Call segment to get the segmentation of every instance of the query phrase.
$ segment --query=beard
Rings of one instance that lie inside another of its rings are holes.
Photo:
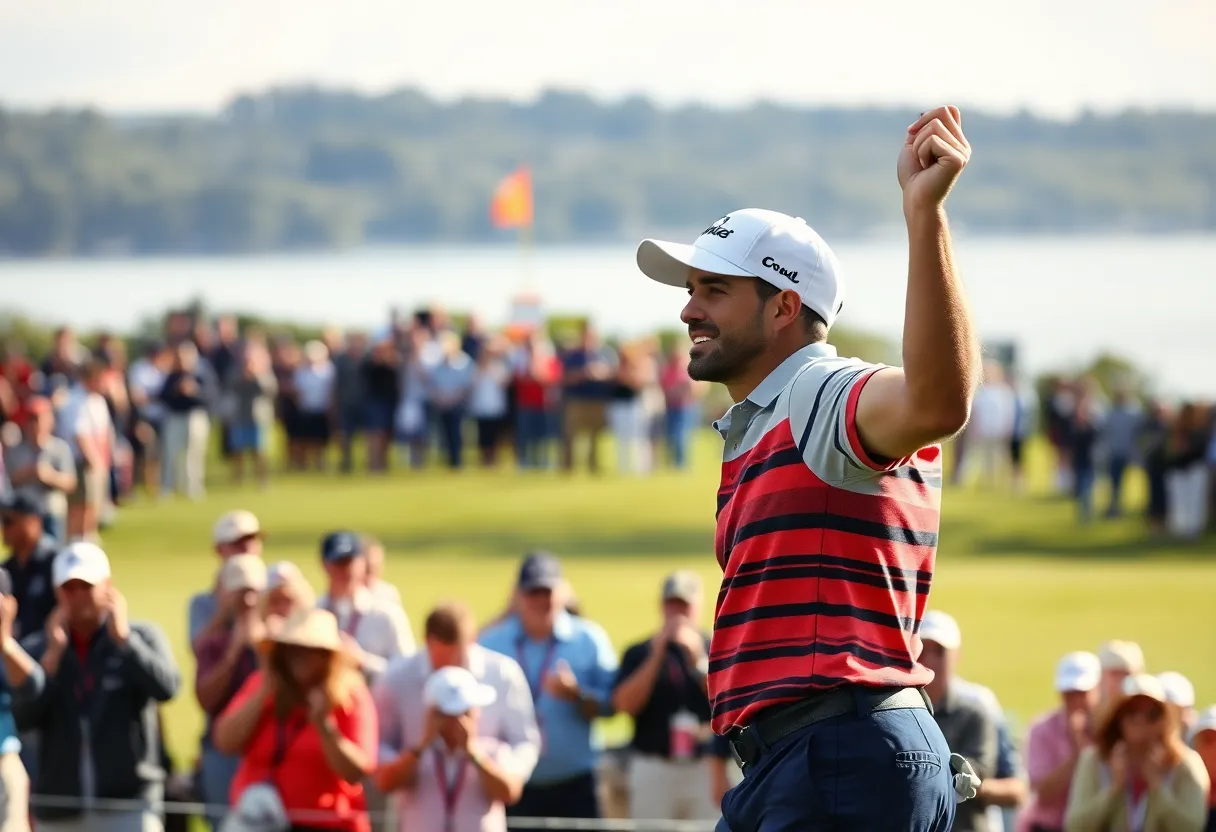
[[[687,371],[690,378],[697,381],[728,383],[743,374],[752,361],[764,353],[767,345],[761,317],[758,313],[751,326],[729,334],[720,330],[714,339],[703,346],[704,352],[690,359]]]

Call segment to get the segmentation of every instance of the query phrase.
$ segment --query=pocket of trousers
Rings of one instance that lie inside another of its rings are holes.
[[[903,772],[911,779],[931,779],[941,774],[942,762],[938,754],[931,751],[900,751],[895,753],[895,764],[897,769]]]

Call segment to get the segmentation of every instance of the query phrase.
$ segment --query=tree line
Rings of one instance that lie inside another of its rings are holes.
[[[490,226],[488,200],[497,180],[521,164],[532,168],[535,186],[537,241],[614,241],[667,230],[688,234],[735,207],[763,205],[807,217],[817,228],[835,235],[863,235],[901,221],[894,167],[898,143],[914,113],[895,109],[809,109],[765,103],[727,110],[694,105],[662,109],[640,96],[606,104],[580,93],[551,91],[528,103],[472,98],[444,104],[410,88],[375,96],[313,88],[285,88],[237,97],[218,112],[202,116],[115,116],[91,110],[0,111],[0,254],[12,256],[189,253],[206,254],[427,242],[487,242],[510,237]],[[978,231],[1139,232],[1216,229],[1216,114],[1130,111],[1065,120],[967,113],[965,127],[976,150],[971,167],[951,199],[955,222]]]

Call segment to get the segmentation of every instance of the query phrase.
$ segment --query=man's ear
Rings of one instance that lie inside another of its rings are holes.
[[[802,305],[801,299],[797,293],[791,290],[783,290],[773,297],[769,314],[778,330],[782,330],[792,324],[798,324],[801,315]]]

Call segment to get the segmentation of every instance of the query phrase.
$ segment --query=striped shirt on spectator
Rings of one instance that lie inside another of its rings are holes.
[[[928,598],[938,536],[941,480],[940,447],[931,446],[903,460],[872,460],[860,443],[854,420],[859,394],[879,366],[837,357],[834,347],[821,343],[807,346],[789,357],[744,400],[734,405],[714,426],[726,440],[714,548],[724,576],[717,602],[709,678],[714,730],[719,733],[751,723],[762,710],[845,684],[886,687],[923,686],[932,674],[917,661],[921,648],[917,632]]]

